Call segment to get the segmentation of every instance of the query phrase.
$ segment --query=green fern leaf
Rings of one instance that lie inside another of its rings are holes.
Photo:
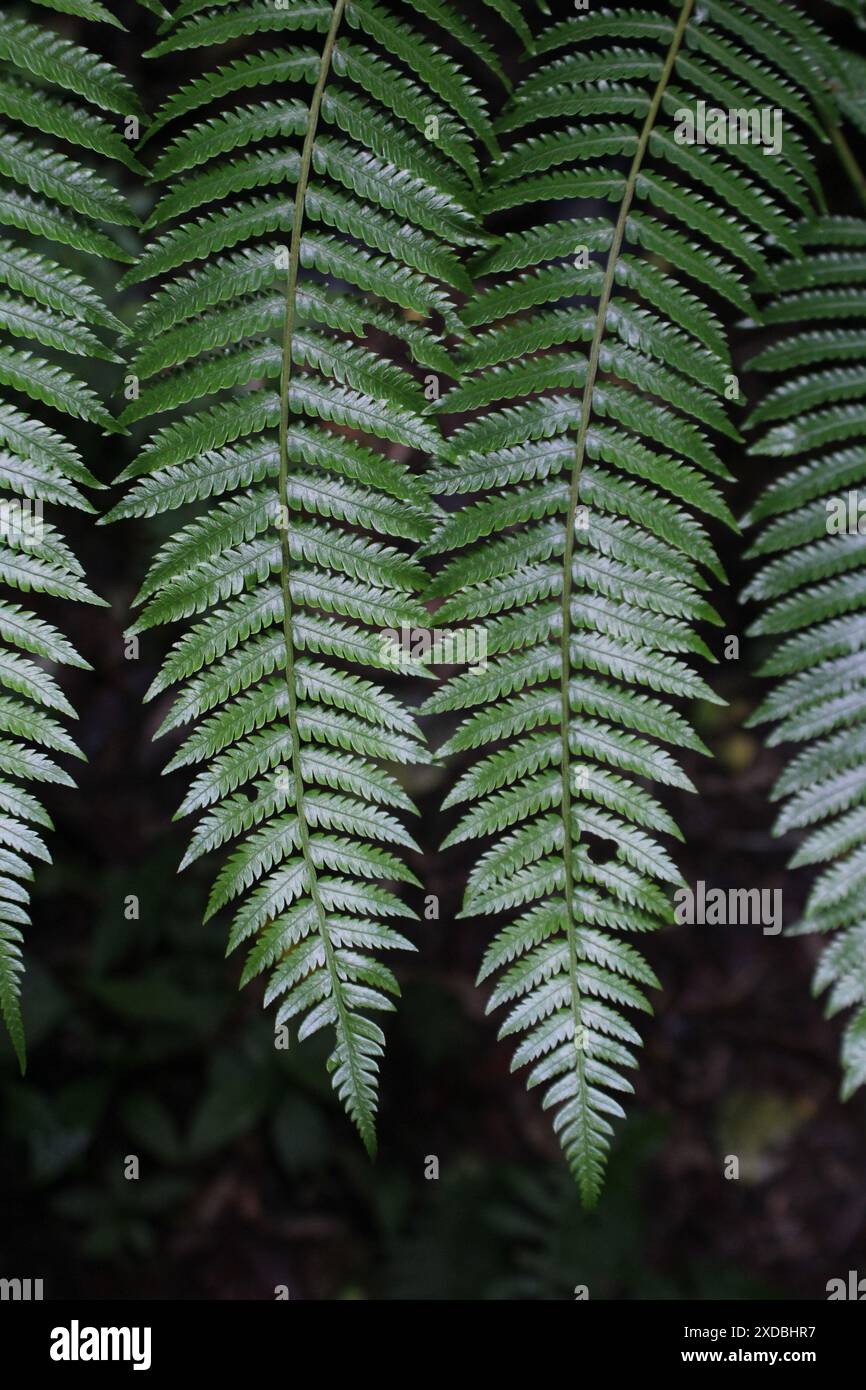
[[[164,136],[153,170],[164,190],[147,225],[155,233],[124,284],[160,277],[133,330],[140,390],[120,422],[150,421],[150,437],[120,479],[133,483],[109,518],[156,514],[215,498],[162,544],[141,587],[136,634],[191,617],[148,695],[174,690],[159,733],[185,732],[167,768],[192,768],[193,780],[178,815],[198,815],[184,863],[234,842],[216,877],[205,916],[230,909],[229,950],[247,947],[243,984],[267,971],[266,1002],[277,1001],[276,1028],[296,1026],[299,1039],[329,1029],[331,1082],[371,1154],[383,1033],[372,1017],[392,1008],[398,981],[376,958],[377,951],[413,947],[381,918],[412,915],[388,885],[418,884],[394,848],[415,846],[398,815],[414,809],[394,769],[428,759],[411,716],[387,688],[388,677],[429,674],[416,660],[393,655],[382,631],[423,623],[423,569],[408,551],[430,533],[430,496],[406,464],[410,454],[448,458],[417,370],[448,371],[442,327],[459,328],[454,296],[470,288],[462,249],[484,247],[475,209],[476,139],[494,140],[485,107],[455,59],[414,29],[410,18],[370,2],[300,3],[285,6],[184,3],[166,25],[153,57],[254,36],[256,50],[207,71],[169,98],[146,137]],[[480,31],[432,0],[423,10],[435,28],[476,54],[490,55]]]
[[[624,1014],[646,1009],[655,977],[620,932],[650,930],[672,919],[670,890],[681,878],[658,836],[678,833],[672,819],[636,778],[691,789],[672,750],[706,750],[670,698],[717,699],[686,658],[712,656],[695,625],[716,622],[703,570],[724,577],[704,522],[709,517],[735,524],[715,481],[729,477],[715,441],[740,437],[728,414],[731,363],[717,302],[753,313],[747,278],[767,271],[766,241],[799,251],[789,228],[814,188],[805,145],[795,130],[778,161],[735,144],[700,150],[677,132],[708,88],[751,107],[771,97],[810,125],[799,39],[789,34],[772,37],[746,4],[734,3],[735,30],[719,6],[684,3],[673,14],[605,8],[548,27],[531,44],[537,60],[495,124],[508,146],[488,171],[482,209],[502,221],[503,236],[475,260],[480,285],[462,317],[478,334],[462,354],[460,382],[436,407],[442,414],[475,413],[452,433],[433,485],[446,494],[469,494],[463,509],[444,517],[423,552],[443,559],[431,587],[442,621],[484,625],[488,666],[453,677],[425,703],[426,712],[463,712],[463,721],[440,753],[479,752],[446,801],[463,813],[445,845],[478,838],[484,847],[469,877],[463,916],[509,914],[487,950],[480,979],[504,969],[489,1006],[509,1005],[500,1033],[518,1039],[514,1067],[530,1066],[528,1085],[539,1087],[586,1205],[597,1200],[613,1126],[640,1038]],[[840,403],[860,381],[837,382]]]
[[[95,157],[137,165],[106,112],[135,113],[139,108],[125,80],[96,54],[55,34],[34,4],[34,21],[6,15],[0,36],[0,111],[9,124],[0,134],[0,282],[0,489],[0,584],[13,591],[94,604],[103,603],[88,588],[81,565],[43,510],[61,506],[93,511],[81,487],[98,485],[78,450],[78,420],[112,431],[117,426],[84,375],[89,359],[120,360],[99,334],[121,328],[80,268],[89,261],[132,259],[107,226],[128,227],[136,220]],[[22,935],[33,872],[28,859],[50,861],[49,851],[33,825],[51,828],[51,821],[23,782],[75,784],[51,755],[84,757],[55,714],[76,717],[53,673],[57,667],[88,665],[52,624],[6,596],[0,599],[0,845],[4,846],[0,912],[0,1009],[23,1071],[25,1063],[25,1039],[19,999]],[[41,6],[84,19],[118,24],[97,0],[36,0]]]
[[[749,422],[761,430],[750,451],[758,457],[791,460],[791,466],[766,486],[746,521],[763,524],[748,553],[762,563],[743,596],[762,605],[750,632],[777,638],[762,671],[777,678],[751,722],[774,721],[768,742],[801,744],[777,781],[772,797],[782,803],[775,830],[801,832],[792,865],[817,865],[820,869],[800,920],[787,928],[790,933],[833,932],[815,971],[814,992],[826,992],[828,1016],[854,1008],[842,1041],[843,1099],[866,1081],[863,1046],[866,1023],[866,981],[861,902],[865,833],[862,772],[866,679],[864,551],[857,500],[866,475],[866,420],[859,402],[864,390],[866,303],[862,258],[866,240],[866,221],[826,216],[803,226],[800,239],[808,257],[792,266],[784,262],[763,284],[774,295],[766,319],[780,323],[796,301],[797,330],[762,350],[750,365],[758,370],[779,375],[779,384],[768,390]],[[845,295],[845,324],[821,329],[828,302]]]

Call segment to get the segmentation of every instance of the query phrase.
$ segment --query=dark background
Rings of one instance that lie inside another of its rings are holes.
[[[838,1102],[840,1021],[826,1022],[809,989],[817,941],[762,936],[757,927],[680,927],[642,943],[662,983],[657,1016],[643,1024],[646,1046],[628,1123],[620,1127],[599,1211],[583,1215],[546,1116],[509,1069],[510,1054],[473,983],[490,924],[456,921],[468,859],[435,851],[451,822],[438,813],[447,773],[438,767],[409,771],[407,783],[421,806],[419,877],[441,903],[441,919],[416,927],[417,954],[398,965],[403,991],[383,1069],[379,1160],[372,1166],[330,1090],[319,1040],[278,1053],[258,987],[238,993],[239,959],[224,960],[225,922],[199,923],[212,872],[206,863],[177,876],[187,829],[170,821],[185,786],[183,774],[161,777],[170,748],[150,742],[166,706],[141,704],[169,637],[146,636],[138,660],[125,660],[122,634],[134,594],[165,525],[127,522],[107,531],[74,516],[66,529],[111,612],[66,608],[59,620],[96,670],[65,682],[81,717],[78,732],[88,758],[77,793],[51,790],[54,865],[37,873],[24,993],[31,1068],[21,1081],[6,1042],[0,1042],[0,1276],[44,1278],[46,1298],[268,1299],[281,1284],[300,1299],[561,1299],[585,1283],[593,1298],[823,1298],[827,1279],[866,1268],[866,1095]],[[786,922],[798,916],[809,876],[784,869],[791,844],[771,838],[769,792],[785,753],[765,750],[743,723],[761,695],[752,672],[762,654],[743,635],[748,621],[733,599],[748,574],[736,536],[716,535],[733,584],[719,599],[727,623],[710,639],[721,657],[725,633],[742,636],[739,660],[720,662],[714,683],[729,705],[691,710],[715,758],[684,760],[700,795],[665,798],[688,837],[676,853],[687,882],[783,889]],[[103,51],[133,80],[149,111],[190,72],[196,55],[154,64],[139,56],[155,40],[156,18],[128,3],[112,7],[131,27],[128,36],[30,7],[28,13]],[[101,438],[92,430],[80,437],[93,471],[108,483],[128,459],[131,441]],[[766,466],[735,449],[730,462],[740,481],[732,505],[739,515],[761,484]],[[829,149],[818,156],[838,211],[852,211]],[[862,40],[838,10],[813,10],[853,48]],[[127,178],[134,205],[144,213],[152,195]],[[740,1180],[723,1177],[728,1153],[740,1156]],[[140,1158],[139,1181],[123,1177],[127,1155]],[[140,920],[124,920],[127,896],[140,899]],[[425,1180],[425,1159],[438,1156],[439,1180]],[[113,300],[114,270],[104,268],[102,289]],[[758,346],[740,333],[739,362]],[[430,720],[434,747],[448,730]],[[121,369],[103,388],[117,393]]]

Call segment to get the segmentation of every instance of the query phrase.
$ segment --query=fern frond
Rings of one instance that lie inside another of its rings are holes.
[[[142,586],[136,634],[192,617],[151,688],[150,698],[175,687],[160,733],[183,729],[186,737],[168,765],[196,770],[178,815],[199,815],[184,865],[234,840],[214,885],[206,915],[233,910],[228,949],[248,948],[243,984],[267,972],[266,1002],[277,1002],[276,1028],[297,1024],[299,1038],[332,1029],[331,1082],[372,1153],[378,1067],[385,1037],[371,1015],[392,1008],[398,982],[375,953],[412,945],[387,919],[413,916],[392,887],[418,882],[392,849],[415,844],[396,814],[414,810],[395,769],[428,759],[413,719],[382,683],[389,673],[427,675],[424,665],[395,651],[387,633],[424,623],[422,566],[408,551],[429,534],[430,495],[409,469],[412,455],[439,457],[442,433],[428,413],[423,374],[449,371],[443,332],[459,326],[455,297],[469,287],[461,249],[484,247],[476,213],[477,139],[495,144],[485,106],[454,59],[411,24],[412,7],[291,1],[287,6],[182,4],[151,54],[197,50],[244,36],[255,46],[206,71],[169,98],[152,127],[164,140],[153,169],[164,190],[148,223],[155,234],[125,284],[161,277],[136,323],[134,370],[142,385],[121,423],[150,420],[150,438],[121,478],[133,483],[110,517],[151,516],[215,498],[162,545]],[[487,53],[478,30],[431,0],[422,14],[476,53]]]
[[[135,222],[105,159],[137,167],[112,115],[139,110],[127,82],[92,51],[56,35],[35,3],[32,19],[5,15],[0,38],[0,175],[0,283],[0,584],[15,592],[0,600],[0,748],[0,1009],[23,1070],[26,1047],[19,999],[22,929],[27,926],[31,859],[50,862],[50,854],[35,826],[51,828],[50,819],[22,781],[75,785],[53,755],[84,757],[55,714],[76,717],[53,674],[54,667],[88,665],[53,625],[13,599],[29,593],[95,604],[103,602],[89,590],[80,564],[43,510],[58,505],[93,511],[81,487],[99,486],[78,451],[78,420],[112,431],[116,426],[96,391],[81,374],[89,359],[120,360],[101,335],[121,328],[87,277],[92,262],[131,260],[117,230]],[[42,7],[117,26],[117,21],[95,0],[40,0]]]
[[[728,477],[717,440],[739,440],[726,401],[738,395],[719,307],[752,312],[747,277],[765,267],[768,240],[797,251],[791,220],[809,202],[815,182],[803,139],[786,124],[792,111],[811,123],[798,40],[764,25],[748,4],[694,5],[687,0],[673,10],[597,10],[549,27],[534,40],[536,62],[495,125],[508,146],[488,171],[481,207],[503,220],[504,235],[475,261],[482,284],[463,315],[477,335],[463,353],[461,382],[438,406],[442,413],[477,412],[448,439],[453,458],[438,469],[435,484],[444,494],[476,494],[443,520],[425,551],[444,560],[433,584],[441,621],[484,624],[489,665],[452,678],[425,703],[426,712],[466,712],[442,754],[481,750],[446,802],[463,813],[447,844],[476,838],[487,843],[470,876],[463,915],[510,914],[489,945],[480,979],[504,970],[488,1007],[510,1006],[501,1033],[519,1038],[513,1067],[530,1066],[528,1085],[541,1086],[568,1162],[588,1206],[597,1200],[612,1132],[640,1039],[627,1013],[648,1010],[653,972],[619,933],[650,930],[672,920],[670,892],[681,876],[658,837],[678,832],[670,817],[636,779],[692,788],[673,753],[678,747],[707,752],[671,699],[717,700],[688,658],[713,658],[696,625],[721,621],[705,597],[709,574],[724,578],[705,520],[735,524],[717,484]],[[708,91],[727,109],[778,99],[786,108],[785,152],[773,161],[743,143],[699,149],[689,141],[687,120]]]
[[[774,722],[767,742],[801,744],[776,782],[772,798],[781,802],[775,832],[799,831],[801,838],[791,864],[820,866],[800,920],[786,929],[791,933],[834,933],[820,957],[813,982],[816,995],[825,991],[827,1016],[854,1008],[842,1039],[843,1099],[866,1082],[866,950],[862,904],[866,850],[864,751],[866,747],[866,552],[863,534],[866,530],[866,340],[866,220],[826,216],[805,226],[800,237],[807,256],[794,267],[782,263],[763,285],[772,294],[767,321],[798,324],[796,329],[762,350],[750,365],[777,378],[749,422],[762,428],[750,451],[756,456],[790,461],[790,466],[766,486],[746,521],[762,526],[748,553],[762,564],[743,595],[762,607],[749,632],[776,639],[760,673],[776,679],[751,722]]]

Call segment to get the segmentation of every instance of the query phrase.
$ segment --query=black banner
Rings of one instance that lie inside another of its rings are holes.
[[[330,1375],[342,1357],[357,1367],[360,1346],[369,1346],[369,1334],[381,1315],[382,1336],[405,1338],[407,1327],[423,1337],[423,1365],[428,1376],[441,1358],[443,1373],[453,1374],[454,1341],[444,1337],[441,1305],[402,1304],[383,1313],[372,1304],[350,1301],[337,1306],[279,1299],[274,1302],[26,1303],[0,1305],[0,1338],[6,1363],[56,1380],[106,1378],[100,1372],[161,1378],[184,1368],[223,1378],[261,1368],[271,1378],[280,1366],[294,1376],[297,1355],[305,1365],[313,1345],[326,1348]],[[548,1304],[523,1306],[520,1344],[525,1355],[535,1321],[568,1339],[561,1343],[563,1357],[577,1356],[577,1346],[593,1358],[603,1352],[611,1374],[623,1369],[662,1373],[674,1368],[762,1366],[771,1369],[797,1366],[828,1373],[855,1364],[864,1324],[863,1311],[849,1300],[822,1302],[577,1302],[565,1307]],[[473,1312],[475,1340],[486,1361],[496,1356],[487,1317],[496,1323],[496,1311]]]

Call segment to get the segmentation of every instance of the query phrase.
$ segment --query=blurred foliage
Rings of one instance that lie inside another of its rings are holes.
[[[665,1125],[645,1114],[633,1119],[616,1151],[608,1199],[599,1214],[583,1214],[572,1180],[555,1157],[527,1164],[465,1142],[440,1155],[440,1177],[424,1177],[438,1139],[418,1143],[425,1130],[416,1113],[408,1126],[389,1113],[382,1159],[373,1167],[364,1159],[329,1090],[314,1046],[284,1050],[274,1045],[267,1018],[256,1010],[239,1015],[217,931],[196,925],[194,887],[173,879],[170,846],[151,857],[146,875],[109,871],[98,880],[98,911],[75,969],[52,973],[34,961],[24,999],[35,1061],[28,1081],[18,1078],[9,1044],[0,1046],[0,1086],[6,1135],[0,1178],[5,1197],[4,1260],[31,1265],[41,1243],[28,1234],[28,1218],[37,1212],[50,1231],[49,1247],[65,1246],[65,1260],[37,1264],[50,1296],[123,1290],[124,1296],[220,1296],[205,1265],[207,1249],[227,1239],[226,1256],[246,1248],[257,1273],[243,1287],[247,1297],[270,1297],[278,1283],[288,1283],[292,1296],[397,1299],[559,1299],[585,1284],[593,1297],[711,1297],[722,1284],[740,1298],[761,1292],[759,1283],[732,1269],[723,1274],[695,1262],[672,1274],[648,1266],[645,1247],[650,1235],[642,1186],[646,1165],[664,1141]],[[448,1088],[478,1044],[452,994],[422,979],[408,984],[396,1050],[416,1098],[434,1089],[448,1105]],[[125,903],[137,886],[141,919],[126,921]],[[62,867],[54,897],[63,898]]]
[[[607,1197],[598,1213],[582,1213],[574,1184],[553,1153],[520,1162],[511,1132],[505,1153],[485,1136],[478,1076],[460,1075],[468,1057],[479,1066],[479,1028],[456,1004],[454,994],[426,978],[408,982],[395,1053],[400,1060],[402,1103],[386,1114],[382,1157],[374,1167],[363,1157],[326,1083],[315,1047],[279,1049],[258,1009],[240,1013],[217,931],[196,925],[195,887],[173,879],[170,845],[151,857],[146,874],[104,873],[97,888],[98,911],[75,969],[52,973],[34,961],[25,1002],[34,1056],[32,1077],[22,1082],[7,1043],[0,1050],[0,1086],[7,1138],[0,1176],[6,1200],[4,1261],[30,1268],[41,1245],[27,1231],[35,1212],[50,1231],[49,1249],[65,1246],[65,1258],[31,1270],[47,1278],[49,1295],[121,1293],[125,1296],[219,1296],[225,1292],[207,1258],[218,1247],[241,1261],[233,1296],[272,1297],[276,1284],[288,1283],[292,1296],[429,1300],[570,1299],[584,1285],[592,1298],[769,1297],[778,1292],[769,1281],[694,1253],[672,1268],[653,1256],[654,1224],[646,1193],[646,1170],[666,1140],[668,1125],[644,1112],[633,1117],[616,1149]],[[804,1118],[801,1104],[745,1094],[720,1109],[721,1144],[761,1154]],[[431,1093],[461,1121],[443,1139],[440,1119],[424,1127]],[[491,1101],[509,1104],[510,1080],[491,1077]],[[141,920],[125,920],[127,893],[138,887]],[[432,1154],[440,1159],[439,1178],[424,1177]],[[474,1119],[481,1121],[481,1143],[471,1139]],[[138,1177],[125,1175],[137,1158]]]

